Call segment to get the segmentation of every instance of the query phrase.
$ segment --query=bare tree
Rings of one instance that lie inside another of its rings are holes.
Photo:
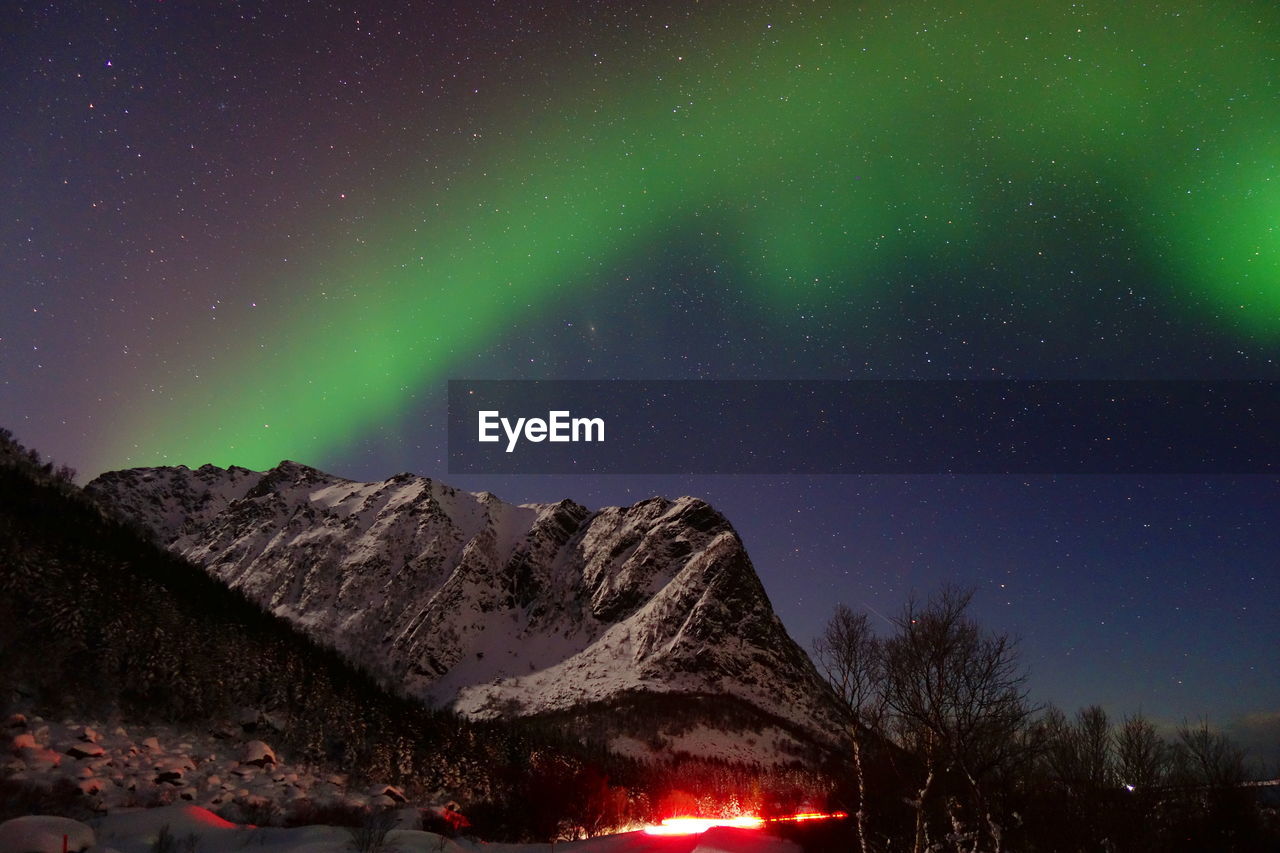
[[[1244,785],[1247,778],[1243,751],[1225,734],[1211,728],[1206,719],[1193,726],[1185,722],[1179,728],[1172,748],[1171,779],[1175,786],[1173,792],[1183,812],[1182,820],[1210,845],[1204,849],[1265,849],[1261,846],[1250,848],[1242,841],[1258,833],[1260,813],[1252,794]]]
[[[1041,717],[1040,726],[1044,735],[1042,755],[1045,769],[1052,784],[1049,788],[1055,800],[1054,819],[1061,821],[1060,830],[1066,843],[1084,849],[1101,849],[1113,842],[1113,808],[1118,788],[1115,782],[1114,740],[1108,714],[1099,706],[1089,706],[1079,710],[1072,721],[1057,707],[1049,707]]]
[[[1028,676],[1018,663],[1015,641],[1007,634],[985,632],[967,613],[974,591],[947,588],[923,605],[912,599],[895,622],[899,632],[884,643],[887,713],[900,743],[921,758],[925,775],[914,804],[916,811],[914,850],[920,853],[929,846],[927,809],[935,794],[935,785],[943,775],[952,775],[967,783],[975,811],[984,818],[993,849],[1001,848],[1001,832],[985,802],[982,781],[988,774],[1014,760],[1024,740],[1018,736],[1031,712],[1024,687]],[[974,850],[980,846],[980,832],[974,832]]]
[[[871,628],[866,613],[855,613],[843,604],[837,606],[822,635],[815,639],[813,649],[816,660],[850,715],[850,736],[858,798],[855,822],[861,850],[867,852],[867,817],[865,776],[863,766],[863,753],[866,737],[880,736],[885,707],[882,646]]]
[[[1243,751],[1227,736],[1210,728],[1208,720],[1201,720],[1195,727],[1186,722],[1179,727],[1173,751],[1173,765],[1180,784],[1214,790],[1230,790],[1238,787],[1246,777]]]
[[[1168,766],[1168,748],[1156,731],[1154,725],[1139,713],[1124,719],[1116,734],[1117,772],[1121,783],[1131,791],[1148,791],[1164,784]]]
[[[1110,723],[1105,710],[1098,706],[1089,706],[1078,711],[1074,722],[1068,721],[1062,711],[1055,707],[1049,708],[1042,717],[1046,733],[1045,756],[1053,777],[1076,795],[1092,795],[1114,786],[1115,770],[1112,747],[1113,740]]]
[[[854,612],[840,603],[829,620],[822,635],[815,639],[813,649],[819,665],[842,702],[861,719],[883,708],[882,689],[882,666],[879,640],[871,629],[867,614]]]
[[[1094,705],[1081,709],[1077,714],[1076,724],[1080,775],[1085,787],[1095,793],[1114,787],[1115,772],[1112,747],[1113,739],[1110,722],[1107,713],[1099,706]]]

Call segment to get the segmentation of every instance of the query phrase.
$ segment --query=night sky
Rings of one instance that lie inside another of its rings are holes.
[[[1036,700],[1145,713],[1169,723],[1206,716],[1252,743],[1280,744],[1280,483],[1275,476],[447,476],[445,381],[468,379],[1280,379],[1280,12],[1273,2],[678,3],[524,2],[19,3],[0,28],[0,288],[0,426],[87,478],[108,469],[157,464],[272,466],[287,457],[358,480],[411,471],[522,502],[573,498],[592,507],[688,493],[706,497],[738,527],[784,624],[806,647],[837,601],[869,611],[884,628],[912,590],[925,595],[949,581],[977,586],[976,613],[989,626],[1021,635]]]

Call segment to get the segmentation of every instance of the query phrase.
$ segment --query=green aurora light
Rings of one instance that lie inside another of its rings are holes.
[[[317,458],[396,416],[422,388],[444,380],[458,359],[571,285],[588,286],[593,271],[675,231],[701,230],[745,289],[777,313],[836,302],[853,317],[863,294],[906,258],[1018,261],[1030,250],[1007,237],[1061,226],[1028,219],[1026,189],[1045,181],[1072,198],[1077,227],[1089,229],[1091,210],[1122,217],[1137,252],[1153,260],[1170,289],[1229,333],[1265,342],[1280,340],[1280,57],[1277,11],[1271,4],[1049,3],[948,4],[945,16],[911,3],[823,15],[815,10],[788,24],[709,25],[690,56],[652,59],[611,80],[567,84],[563,111],[511,134],[480,163],[461,170],[447,199],[425,191],[414,203],[383,212],[373,228],[380,241],[358,254],[314,259],[282,291],[313,292],[287,321],[237,328],[233,339],[246,342],[198,385],[130,402],[97,461],[108,465],[170,463],[269,466],[286,457]],[[194,341],[190,351],[203,353],[215,343]]]

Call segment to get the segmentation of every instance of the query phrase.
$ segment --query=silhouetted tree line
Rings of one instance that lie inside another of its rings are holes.
[[[603,752],[587,759],[566,750],[535,753],[527,763],[509,765],[510,776],[503,787],[515,794],[508,800],[474,804],[467,813],[481,837],[540,841],[585,838],[657,822],[666,817],[683,816],[790,815],[799,809],[828,808],[833,778],[825,772],[792,767],[767,767],[684,756],[660,761],[638,761]]]
[[[1115,722],[1098,706],[1084,708],[1071,718],[1055,707],[1033,708],[1026,695],[1027,676],[1010,635],[985,630],[968,614],[973,592],[948,587],[923,603],[912,598],[893,621],[893,633],[883,638],[874,632],[866,616],[839,605],[814,646],[814,657],[847,711],[850,768],[837,800],[853,815],[844,827],[829,827],[823,844],[843,844],[863,852],[884,850],[939,851],[1256,851],[1280,849],[1280,827],[1274,807],[1248,786],[1243,752],[1205,722],[1182,725],[1170,741],[1140,714]]]

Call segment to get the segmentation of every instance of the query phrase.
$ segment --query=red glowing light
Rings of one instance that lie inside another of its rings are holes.
[[[658,825],[652,825],[645,828],[646,833],[652,835],[684,835],[699,834],[711,828],[722,826],[749,829],[756,829],[763,825],[763,819],[751,815],[734,818],[712,818],[678,817],[665,819]]]
[[[800,813],[791,816],[773,819],[780,821],[793,821],[797,822],[802,821],[832,819],[838,819],[848,817],[847,812],[825,813],[816,812]]]
[[[746,829],[760,829],[767,823],[807,821],[846,818],[847,812],[822,813],[818,812],[807,812],[788,816],[765,818],[754,816],[744,816],[733,818],[716,818],[676,817],[664,819],[660,824],[645,827],[644,832],[650,835],[687,835],[700,834],[714,827],[728,827]]]

